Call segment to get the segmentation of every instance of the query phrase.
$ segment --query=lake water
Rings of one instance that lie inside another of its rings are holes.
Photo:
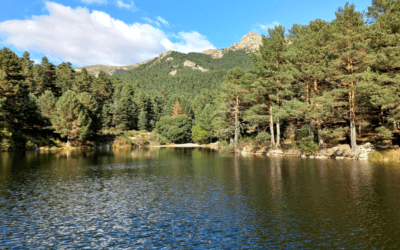
[[[117,151],[100,150],[83,152],[50,152],[0,153],[0,248],[28,248],[32,249],[67,248],[110,249],[121,248],[212,249],[250,248],[335,249],[400,249],[400,166],[371,164],[367,162],[347,160],[325,160],[255,156],[246,157],[219,153],[206,149],[193,149],[166,148],[162,149]]]

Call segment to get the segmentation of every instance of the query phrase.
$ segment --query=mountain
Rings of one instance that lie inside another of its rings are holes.
[[[148,93],[155,93],[164,89],[168,93],[179,93],[187,96],[196,95],[205,89],[212,91],[218,89],[223,80],[223,76],[227,74],[228,70],[236,67],[240,67],[244,69],[249,69],[252,63],[248,53],[244,50],[230,50],[219,59],[213,59],[211,55],[200,53],[190,53],[186,54],[173,51],[169,51],[134,69],[125,71],[111,76],[113,78],[118,78],[123,82],[127,84],[134,84],[138,82],[141,88]]]
[[[261,36],[253,32],[250,32],[243,37],[239,43],[236,43],[232,46],[220,50],[212,49],[204,51],[201,53],[191,53],[187,54],[171,51],[161,54],[157,57],[143,62],[131,65],[125,66],[94,65],[85,67],[87,69],[88,73],[93,75],[98,76],[99,72],[103,71],[109,76],[136,69],[141,66],[144,65],[151,67],[160,62],[171,62],[172,67],[168,74],[173,76],[177,74],[179,70],[186,68],[188,68],[202,72],[206,72],[210,70],[210,68],[205,67],[204,63],[210,66],[209,64],[215,64],[215,67],[221,67],[226,69],[231,68],[229,65],[221,66],[221,64],[227,63],[226,60],[218,60],[221,59],[231,52],[242,51],[246,53],[251,51],[253,52],[257,50],[261,44],[262,39]],[[177,63],[172,63],[173,59],[172,52],[176,56],[177,54],[188,55],[185,61]],[[83,67],[73,69],[77,72],[80,72]],[[195,58],[201,61],[195,62],[188,58]],[[217,60],[215,63],[209,63],[213,60]],[[250,65],[244,65],[245,68]],[[203,58],[201,55],[207,56]],[[232,55],[227,57],[232,57]],[[180,64],[182,64],[180,69]],[[197,55],[199,56],[192,56]]]
[[[234,45],[224,49],[219,50],[213,49],[211,49],[201,52],[205,54],[211,55],[213,59],[218,59],[223,57],[227,52],[231,51],[244,50],[248,52],[250,51],[255,52],[259,47],[262,43],[262,37],[256,33],[252,32],[249,32],[248,34],[243,37],[239,43],[235,43]]]

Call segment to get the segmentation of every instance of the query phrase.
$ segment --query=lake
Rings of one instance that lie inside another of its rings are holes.
[[[349,160],[285,158],[223,154],[207,149],[169,148],[138,150],[110,150],[39,152],[0,153],[0,248],[27,248],[34,249],[65,248],[111,249],[126,248],[149,249],[153,248],[210,249],[252,248],[333,249],[400,249],[400,166]]]

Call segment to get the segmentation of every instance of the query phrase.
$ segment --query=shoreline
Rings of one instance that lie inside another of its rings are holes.
[[[151,146],[151,145],[148,147],[155,148],[172,147],[183,148],[196,148],[207,147],[205,143],[204,145],[193,143],[186,143],[184,144],[173,144],[163,145],[159,145]]]
[[[235,153],[245,156],[258,156],[281,157],[290,157],[316,159],[359,160],[375,162],[400,162],[400,149],[393,148],[385,149],[380,149],[370,143],[366,143],[363,145],[359,145],[356,154],[351,153],[350,145],[346,144],[340,144],[331,148],[326,148],[318,151],[313,155],[305,154],[297,149],[284,149],[280,148],[276,149],[266,147],[257,149],[247,146],[244,147]],[[148,148],[208,148],[221,151],[218,147],[218,143],[205,144],[189,143],[183,144],[153,145],[144,146]],[[100,146],[82,146],[78,147],[70,146],[59,147],[55,146],[49,147],[41,146],[32,151],[40,151],[44,152],[49,151],[68,150],[91,149],[99,147],[107,147],[107,145],[102,145]],[[131,146],[117,147],[111,147],[108,145],[111,148],[136,148]],[[232,153],[236,152],[230,151]]]

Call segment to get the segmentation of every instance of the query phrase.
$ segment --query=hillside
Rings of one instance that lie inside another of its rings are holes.
[[[192,53],[186,54],[170,51],[134,69],[119,73],[112,76],[112,78],[118,78],[125,83],[134,83],[138,81],[142,89],[149,92],[158,91],[165,89],[167,93],[185,93],[185,95],[196,95],[203,89],[215,90],[219,88],[224,76],[228,70],[237,67],[241,67],[245,69],[249,69],[252,63],[247,53],[242,49],[237,51],[229,51],[221,59],[213,59],[210,55],[199,53]]]
[[[233,68],[232,61],[229,65],[228,60],[237,59],[235,53],[229,53],[240,51],[247,53],[251,51],[254,52],[258,49],[261,44],[261,36],[253,32],[250,32],[243,37],[239,43],[236,43],[232,46],[220,50],[210,49],[212,50],[207,50],[201,53],[191,53],[187,54],[171,51],[161,54],[157,57],[143,62],[131,65],[125,66],[94,65],[86,66],[88,73],[97,77],[100,71],[103,71],[110,76],[135,69],[142,65],[153,65],[158,62],[167,62],[174,59],[176,55],[171,56],[172,52],[180,54],[179,58],[187,57],[188,62],[186,62],[182,67],[196,69],[206,73],[209,69],[203,65],[207,65],[215,69],[218,68],[224,68],[226,69]],[[245,68],[249,67],[250,61],[243,53],[239,52],[239,59],[246,60],[243,62],[238,62]],[[170,71],[171,75],[175,75],[178,71],[179,64],[175,62],[176,63],[171,63],[177,68],[174,68]],[[77,72],[81,72],[83,67],[73,69]],[[193,65],[193,60],[197,60],[195,65]],[[239,64],[234,66],[240,66]]]

